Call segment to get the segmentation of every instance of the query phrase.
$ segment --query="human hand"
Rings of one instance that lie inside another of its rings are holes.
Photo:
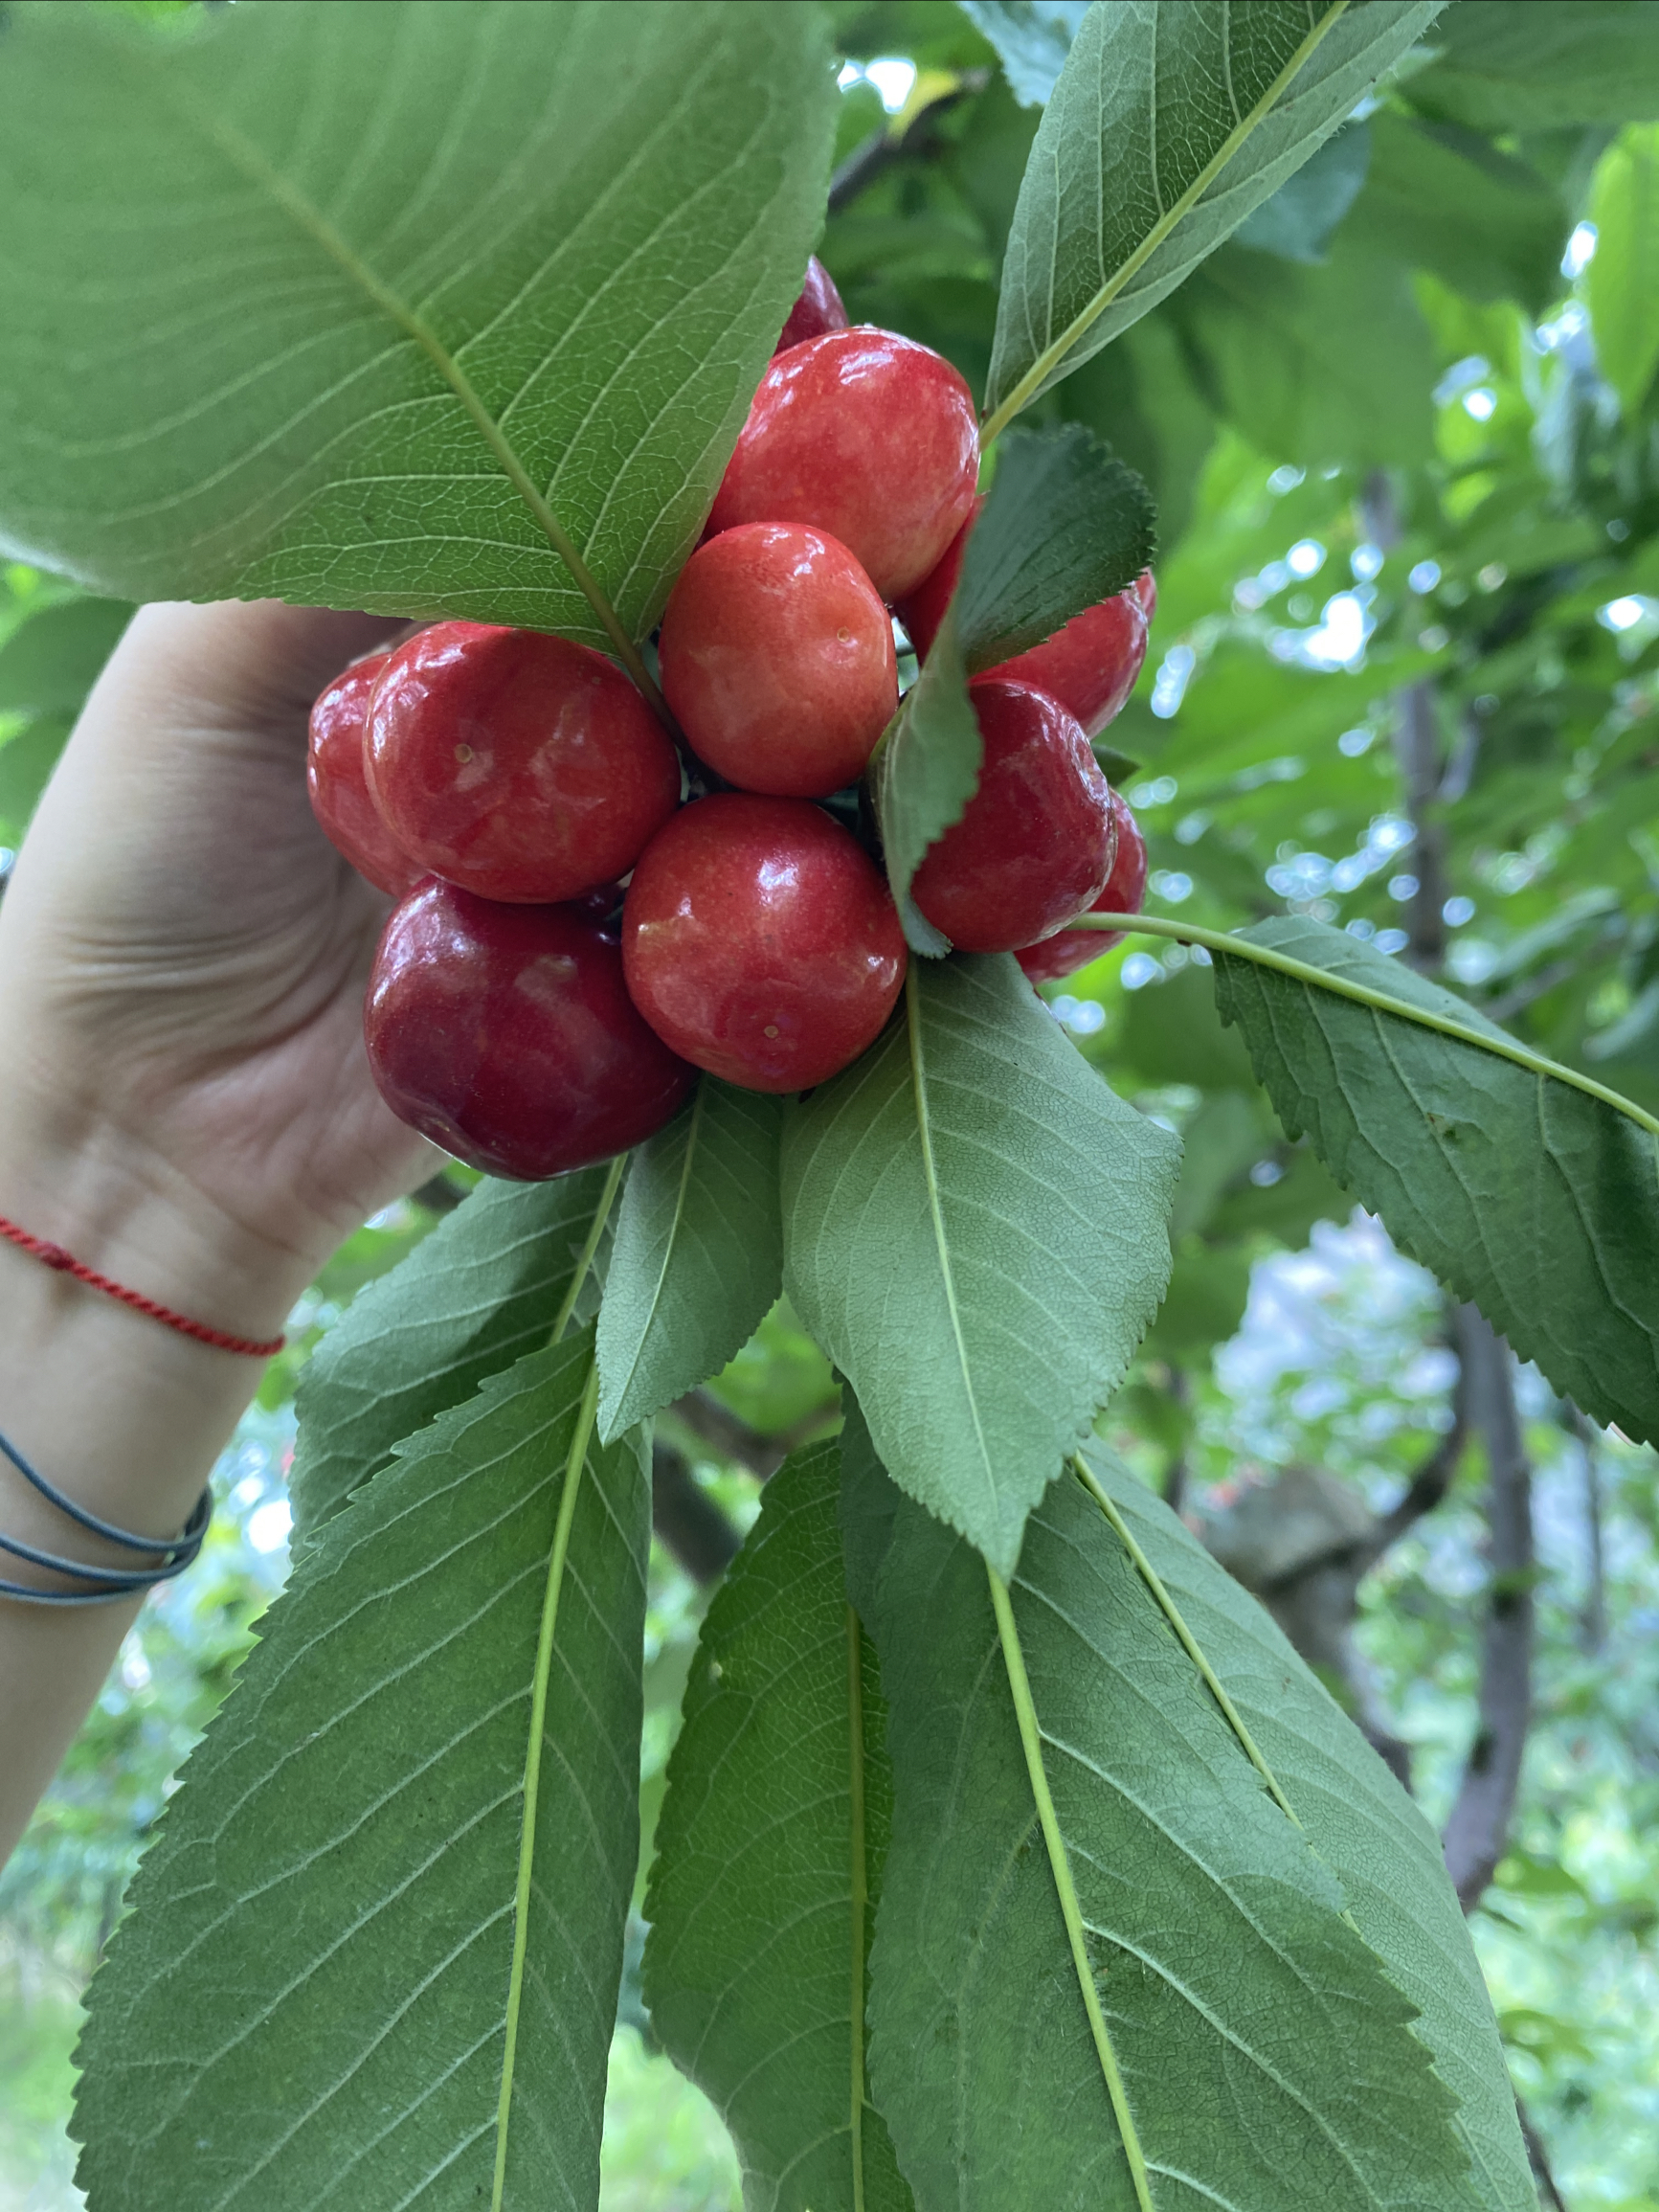
[[[0,1028],[10,1068],[0,1107],[0,1208],[108,1273],[228,1328],[260,1330],[276,1320],[336,1244],[370,1213],[427,1177],[442,1157],[393,1117],[375,1093],[361,1038],[361,1003],[373,948],[390,905],[332,850],[310,814],[304,777],[306,717],[313,696],[350,658],[383,642],[395,625],[382,619],[264,603],[149,606],[139,614],[95,688],[38,813],[0,914]]]

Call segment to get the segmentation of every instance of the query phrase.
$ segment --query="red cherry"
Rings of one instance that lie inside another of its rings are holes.
[[[763,377],[710,514],[709,534],[757,521],[796,521],[830,532],[849,548],[884,598],[890,601],[912,590],[935,564],[972,508],[978,461],[977,428],[970,390],[955,369],[931,350],[890,332],[862,327],[815,337],[775,357]]]
[[[817,256],[810,257],[802,290],[782,328],[774,354],[811,338],[848,327],[849,319],[836,284]]]
[[[1139,825],[1120,793],[1113,791],[1111,802],[1116,827],[1116,853],[1111,871],[1099,897],[1093,903],[1091,912],[1137,914],[1143,905],[1148,872],[1147,847]],[[1066,930],[1016,953],[1019,962],[1034,984],[1056,981],[1078,970],[1122,940],[1124,932]]]
[[[908,956],[895,907],[880,873],[852,836],[815,805],[796,800],[732,793],[712,795],[683,809],[643,853],[627,893],[623,923],[623,966],[636,1004],[674,1051],[733,1083],[764,1092],[790,1093],[820,1083],[858,1057],[882,1030],[903,982]]]
[[[679,804],[681,769],[673,746],[631,681],[597,651],[544,633],[448,621],[422,631],[392,654],[372,695],[366,743],[370,788],[392,836],[426,869],[489,899],[544,904],[569,899],[626,873],[652,834]]]
[[[932,570],[896,608],[919,659],[926,661],[958,581],[968,539],[986,501],[975,496],[970,514]]]
[[[823,797],[858,779],[897,704],[896,653],[887,611],[860,565],[839,540],[800,524],[758,523],[736,527],[704,543],[683,570],[666,607],[660,639],[661,680],[670,705],[695,752],[725,779],[751,792],[805,798]]]
[[[572,908],[498,904],[429,878],[394,910],[380,942],[366,1001],[365,1028],[370,1065],[381,1093],[395,1114],[468,1164],[516,1180],[542,1180],[603,1160],[646,1139],[670,1118],[694,1080],[694,1071],[672,1054],[637,1013],[626,992],[618,943]]]
[[[1077,616],[1042,643],[988,671],[1045,690],[1074,714],[1089,737],[1098,734],[1118,713],[1133,687],[1145,659],[1149,625],[1155,604],[1155,582],[1149,569],[1131,587]]]
[[[369,791],[365,774],[364,734],[370,701],[376,680],[391,656],[385,651],[356,662],[320,694],[310,713],[307,783],[313,813],[327,838],[357,871],[378,889],[399,897],[427,872],[397,846],[384,824]]]
[[[969,689],[984,743],[980,779],[963,816],[928,849],[910,888],[917,908],[962,951],[992,953],[1026,946],[1053,934],[1089,906],[1108,878],[1112,861],[1111,794],[1079,724],[1064,708],[1042,691],[988,673],[972,681]]]

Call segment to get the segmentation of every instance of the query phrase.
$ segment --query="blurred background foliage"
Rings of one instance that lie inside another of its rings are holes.
[[[1092,427],[1149,479],[1162,514],[1158,610],[1144,679],[1112,733],[1152,852],[1151,911],[1224,928],[1279,911],[1312,913],[1442,978],[1539,1049],[1659,1108],[1659,14],[1655,0],[1462,0],[1324,149],[1176,295],[1040,404]],[[1510,1833],[1472,1922],[1534,2134],[1544,2202],[1659,2212],[1659,1510],[1651,1455],[1589,1428],[1530,1371],[1503,1371],[1520,1439],[1507,1471],[1464,1401],[1468,1346],[1436,1289],[1276,1126],[1238,1040],[1217,1024],[1201,952],[1132,938],[1049,994],[1056,1016],[1114,1085],[1184,1134],[1172,1294],[1102,1426],[1265,1599],[1441,1822],[1481,1745],[1482,1622],[1502,1574],[1533,1591],[1532,1726]],[[78,1998],[177,1764],[215,1706],[284,1568],[294,1381],[309,1350],[364,1282],[397,1259],[463,1189],[459,1172],[365,1228],[316,1284],[219,1472],[220,1517],[204,1566],[148,1604],[100,1704],[0,1885],[0,2212],[74,2204],[64,2133]],[[822,251],[853,314],[935,345],[982,388],[994,327],[998,267],[1028,145],[1081,6],[847,0],[830,9],[845,61],[836,184]],[[835,1418],[828,1367],[782,1309],[721,1379],[660,1424],[644,1764],[650,1818],[704,1597],[783,1449]],[[0,880],[75,712],[128,611],[20,566],[0,573]],[[736,2166],[715,2114],[652,2050],[635,1990],[624,1989],[606,2133],[606,2212],[736,2206]],[[1536,1542],[1523,1563],[1492,1556],[1490,1504],[1501,1478],[1530,1502]]]

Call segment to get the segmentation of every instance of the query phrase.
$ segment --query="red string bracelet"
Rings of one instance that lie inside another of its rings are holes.
[[[35,1236],[0,1215],[0,1235],[53,1269],[193,1340],[231,1353],[269,1360],[283,1349],[285,1340],[280,1336],[268,1341],[257,1341],[221,1331],[189,1318],[139,1293],[125,1287],[78,1261],[62,1247]]]

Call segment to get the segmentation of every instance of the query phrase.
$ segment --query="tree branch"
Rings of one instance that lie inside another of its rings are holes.
[[[751,1427],[702,1388],[674,1402],[666,1411],[721,1457],[736,1462],[764,1481],[772,1476],[795,1448],[817,1435],[839,1411],[839,1398],[829,1399],[783,1431],[768,1435]]]
[[[872,133],[841,163],[832,175],[828,196],[828,212],[833,214],[843,210],[888,169],[906,159],[924,155],[932,150],[938,119],[965,99],[984,89],[990,75],[984,68],[962,71],[956,84],[922,108],[902,132],[896,134],[886,125]]]
[[[1461,1305],[1456,1316],[1469,1422],[1483,1435],[1488,1456],[1489,1599],[1483,1627],[1478,1723],[1467,1765],[1444,1837],[1445,1859],[1466,1914],[1478,1903],[1508,1842],[1531,1719],[1534,1552],[1529,1465],[1525,1456],[1509,1348],[1473,1305]]]
[[[741,1534],[718,1503],[698,1486],[687,1456],[659,1439],[653,1445],[652,1500],[654,1530],[674,1558],[696,1582],[705,1586],[719,1579],[741,1546]]]

